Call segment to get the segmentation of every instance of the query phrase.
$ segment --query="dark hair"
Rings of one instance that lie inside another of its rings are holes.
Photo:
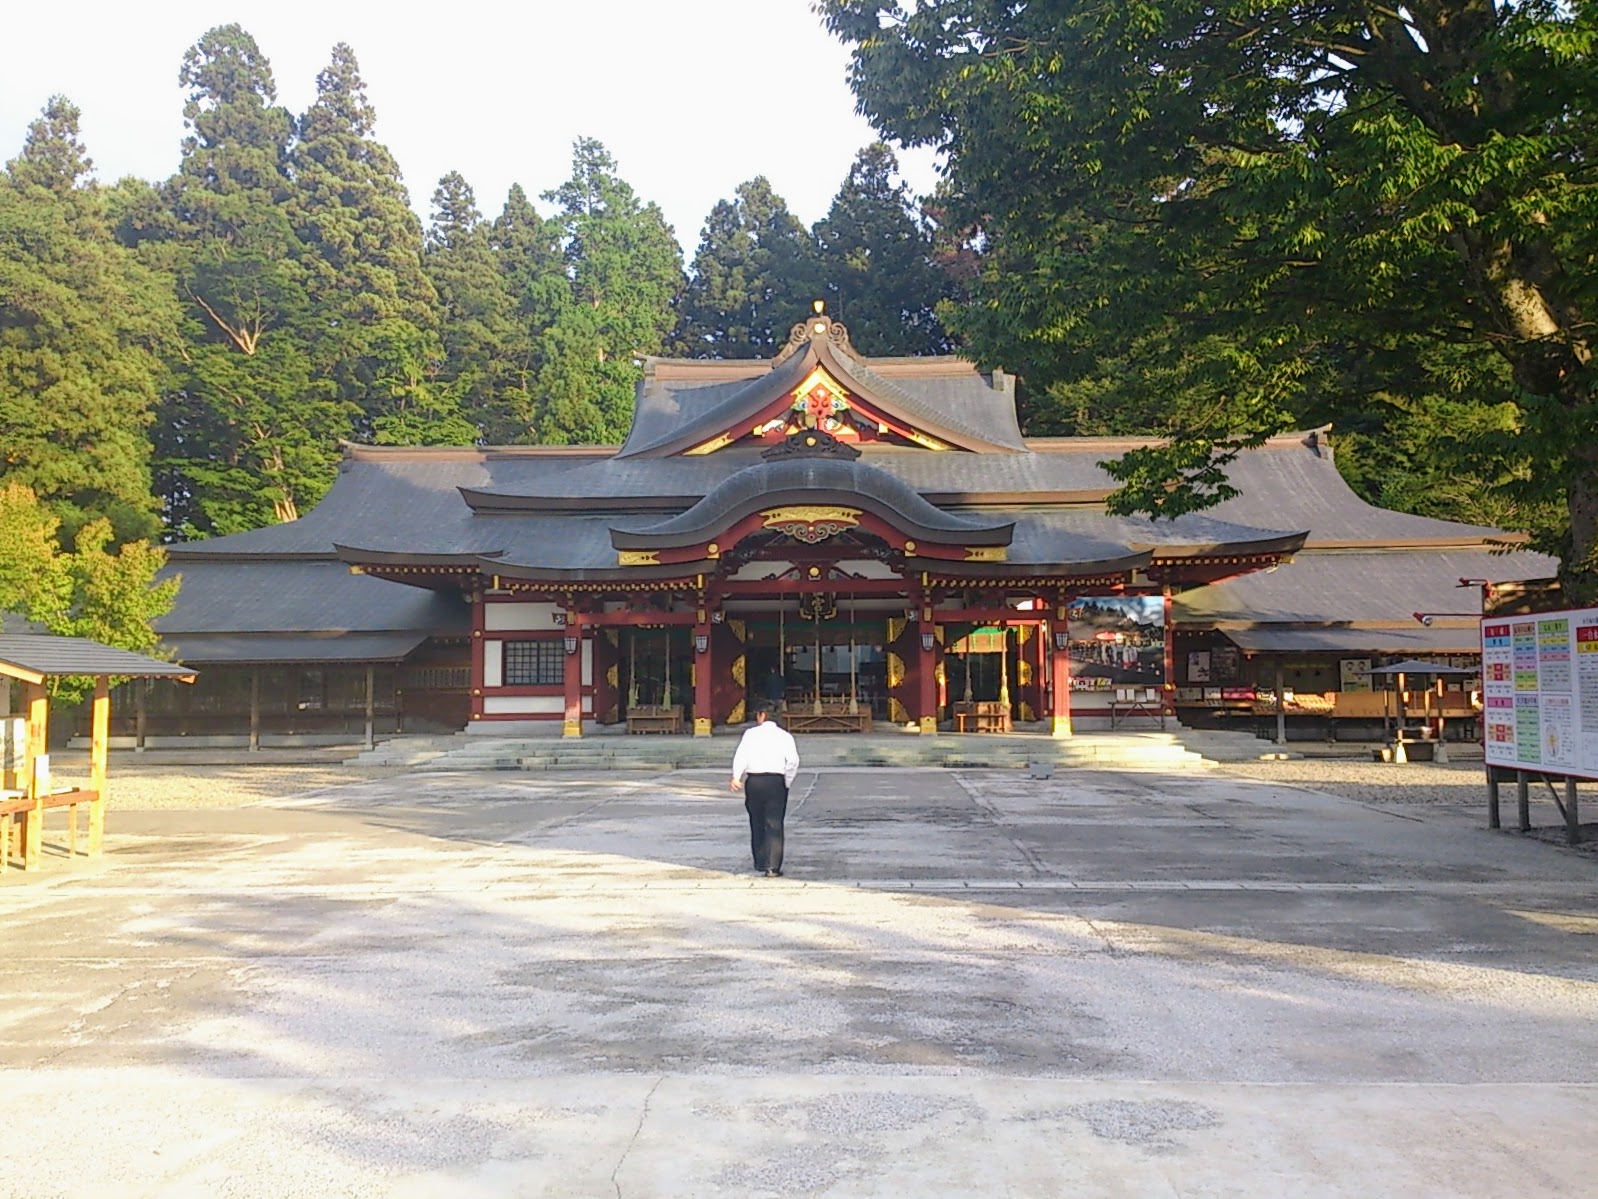
[[[769,701],[762,700],[755,703],[752,708],[751,713],[751,718],[758,720],[762,715],[770,719],[775,713],[775,706]]]

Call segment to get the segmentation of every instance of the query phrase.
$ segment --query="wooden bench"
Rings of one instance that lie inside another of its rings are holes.
[[[667,734],[681,734],[686,730],[682,706],[641,705],[628,709],[626,717],[627,733],[632,734],[662,733]]]

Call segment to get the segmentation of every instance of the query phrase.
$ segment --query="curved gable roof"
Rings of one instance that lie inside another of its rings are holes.
[[[978,545],[1009,545],[1015,523],[998,523],[957,516],[939,509],[894,475],[856,461],[833,458],[813,457],[757,463],[731,475],[685,512],[644,528],[612,530],[611,541],[617,549],[642,549],[695,544],[715,536],[744,517],[761,510],[785,504],[833,503],[861,508],[930,543]]]
[[[851,349],[843,326],[819,316],[809,323],[796,326],[789,353],[771,362],[700,362],[655,359],[637,392],[633,425],[617,458],[675,455],[749,422],[800,385],[812,369],[823,367],[854,395],[910,427],[962,449],[984,452],[1022,452],[1026,448],[1017,425],[1012,392],[999,374],[996,386],[988,383],[969,362],[952,357],[867,360]]]

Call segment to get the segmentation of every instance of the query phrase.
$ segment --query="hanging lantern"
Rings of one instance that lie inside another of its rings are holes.
[[[709,635],[705,633],[696,633],[694,637],[694,643],[696,652],[703,654],[707,652],[709,647]]]
[[[1068,648],[1069,642],[1069,632],[1063,629],[1056,629],[1053,634],[1053,643],[1056,650],[1060,651],[1064,651]]]
[[[924,628],[920,634],[922,650],[926,652],[931,652],[935,645],[935,634],[933,630],[929,628]]]
[[[577,653],[579,639],[575,633],[568,633],[564,638],[564,647],[565,651],[568,655]]]

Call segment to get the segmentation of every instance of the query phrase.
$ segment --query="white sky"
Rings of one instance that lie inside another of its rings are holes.
[[[103,182],[130,174],[159,181],[176,170],[183,127],[178,71],[184,51],[211,27],[236,21],[253,35],[272,65],[280,103],[298,115],[315,97],[315,78],[339,40],[352,45],[378,115],[376,137],[394,151],[417,209],[425,219],[437,178],[453,168],[467,177],[486,216],[496,215],[511,182],[521,182],[542,212],[550,209],[537,196],[567,179],[573,140],[590,135],[603,142],[641,198],[661,205],[690,261],[706,214],[741,182],[763,173],[805,225],[823,217],[857,150],[875,137],[846,86],[846,50],[826,33],[807,0],[528,0],[468,5],[361,0],[286,0],[244,8],[192,0],[24,2],[8,5],[3,25],[6,61],[0,72],[0,161],[12,158],[49,95],[62,92],[83,110],[83,138]],[[930,153],[900,153],[906,179],[917,194],[931,192],[936,173]]]

